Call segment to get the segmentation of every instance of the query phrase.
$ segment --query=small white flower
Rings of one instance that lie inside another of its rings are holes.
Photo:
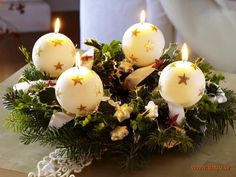
[[[121,140],[129,134],[128,128],[125,126],[117,126],[111,133],[111,139],[112,141],[116,141]]]
[[[218,95],[217,93],[216,100],[219,101],[217,102],[221,104],[222,103],[228,102],[227,101],[227,97],[226,97],[224,92],[220,87],[218,90]]]
[[[215,95],[208,95],[208,100],[212,102],[212,103],[216,102],[220,104],[223,103],[227,102],[227,97],[226,97],[224,92],[221,87],[220,88],[217,84],[216,86],[218,87],[217,92],[217,94]]]
[[[149,101],[147,105],[145,107],[146,111],[148,111],[148,114],[145,116],[147,117],[151,119],[151,120],[155,120],[155,118],[159,116],[158,113],[158,105],[156,105],[153,101]]]
[[[115,117],[117,118],[119,122],[121,122],[125,120],[130,118],[130,114],[133,110],[131,106],[130,108],[128,104],[124,104],[121,106],[116,106],[116,111],[114,115],[114,117]]]

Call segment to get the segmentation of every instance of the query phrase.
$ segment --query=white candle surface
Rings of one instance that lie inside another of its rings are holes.
[[[129,28],[128,28],[124,34],[122,41],[122,47],[125,55],[127,59],[131,61],[134,65],[142,67],[145,66],[149,65],[154,63],[156,59],[158,60],[162,54],[164,48],[165,42],[162,32],[155,25],[148,23],[145,22],[145,13],[143,10],[140,16],[140,23],[135,24]]]
[[[103,85],[101,80],[99,76],[93,71],[87,68],[88,67],[79,66],[80,60],[78,59],[79,55],[77,55],[77,67],[74,67],[69,69],[62,73],[57,82],[55,90],[56,94],[56,97],[59,103],[67,112],[72,113],[78,115],[86,115],[94,111],[102,100],[103,92]]]
[[[53,33],[49,33],[42,36],[37,40],[33,48],[32,55],[33,62],[37,69],[47,73],[48,74],[52,77],[58,77],[61,73],[67,69],[72,67],[75,63],[76,54],[76,50],[74,45],[72,41],[66,36],[63,34],[59,33],[60,23],[59,19],[57,19],[55,27],[55,32]]]
[[[185,107],[189,107],[195,104],[200,100],[204,93],[205,89],[205,77],[203,73],[194,63],[187,61],[188,55],[186,46],[185,44],[182,50],[182,56],[183,60],[174,62],[165,67],[161,73],[159,80],[159,88],[161,96],[167,101],[170,102],[181,105]]]

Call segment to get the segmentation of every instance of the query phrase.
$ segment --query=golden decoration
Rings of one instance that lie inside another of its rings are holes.
[[[197,71],[198,67],[197,65],[192,63],[191,66],[191,68],[192,66],[195,71],[196,69]]]
[[[158,30],[157,26],[153,25],[151,25],[151,29],[156,32],[158,31]]]
[[[60,97],[62,94],[58,88],[56,91],[56,95],[60,100]]]
[[[43,50],[40,49],[42,48],[39,48],[37,53],[38,57],[40,57]]]
[[[76,48],[72,49],[72,56],[75,57],[76,55],[76,49],[74,49]]]
[[[54,47],[58,46],[62,46],[63,40],[59,39],[55,39],[50,41],[53,43]]]
[[[82,105],[82,103],[79,108],[77,108],[79,111],[79,113],[86,113],[87,112],[86,108],[87,107]]]
[[[132,31],[132,36],[133,36],[137,37],[140,32],[137,28]]]
[[[205,90],[204,88],[200,89],[199,90],[198,96],[202,96],[204,94]]]
[[[74,82],[74,86],[76,86],[78,84],[82,85],[82,80],[84,79],[78,76],[77,76],[71,80]]]
[[[172,63],[170,66],[171,68],[176,67],[176,63]]]
[[[153,43],[149,40],[148,39],[147,43],[144,44],[144,46],[146,50],[146,52],[148,52],[152,50],[153,48]]]
[[[162,85],[160,83],[157,88],[158,91],[162,92]]]
[[[136,57],[132,54],[131,55],[129,58],[130,60],[134,62],[138,62],[138,58]]]
[[[55,66],[54,64],[55,70],[62,70],[62,66],[65,64],[61,64],[59,61]]]
[[[96,96],[98,96],[102,94],[102,93],[99,86],[97,84],[96,87]]]
[[[180,80],[178,84],[182,84],[182,83],[186,85],[187,85],[187,80],[189,80],[189,77],[186,77],[186,76],[184,72],[183,76],[178,76]]]

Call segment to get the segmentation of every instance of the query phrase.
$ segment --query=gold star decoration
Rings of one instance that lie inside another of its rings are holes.
[[[156,32],[158,31],[158,30],[157,26],[153,25],[151,25],[151,29]]]
[[[77,76],[71,80],[74,82],[74,86],[76,86],[78,84],[82,85],[82,80],[84,79],[78,76]]]
[[[53,43],[54,47],[58,46],[62,46],[63,40],[59,39],[55,39],[50,41]]]
[[[62,68],[64,64],[61,64],[59,61],[55,66],[54,64],[55,70],[62,70]]]
[[[176,67],[176,63],[172,63],[170,66],[171,68]]]
[[[197,70],[198,68],[196,64],[191,64],[191,68],[192,66],[194,70]]]
[[[83,113],[82,114],[87,112],[86,106],[84,106],[81,104],[79,108],[77,108],[79,111],[79,113]]]
[[[182,84],[182,83],[186,85],[187,85],[187,80],[189,80],[189,77],[186,77],[185,73],[184,72],[183,76],[178,76],[179,78],[180,79],[178,84]]]
[[[58,88],[56,91],[56,95],[60,100],[60,97],[62,94]]]
[[[41,48],[39,48],[37,53],[38,57],[40,57],[42,52]]]
[[[149,40],[148,39],[147,43],[144,44],[144,46],[146,50],[146,52],[148,52],[152,50],[153,49],[153,45],[151,41]]]
[[[140,32],[137,28],[132,31],[132,36],[133,36],[137,37]]]
[[[158,91],[162,92],[162,85],[160,83],[157,88]]]
[[[198,96],[202,96],[204,94],[205,90],[204,88],[200,89],[199,90]]]
[[[76,49],[74,49],[76,48],[72,49],[72,56],[75,57],[76,55]]]
[[[99,85],[96,85],[96,95],[97,97],[103,93],[101,91]]]
[[[138,58],[136,57],[132,54],[131,55],[129,58],[132,62],[138,62]]]

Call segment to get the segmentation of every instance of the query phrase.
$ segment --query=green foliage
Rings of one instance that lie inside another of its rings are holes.
[[[28,64],[28,65],[23,72],[21,77],[19,81],[19,82],[30,81],[36,81],[41,79],[42,80],[46,80],[50,79],[50,76],[45,73],[38,70],[36,68],[34,65],[30,56],[30,54],[27,50],[27,49],[22,46],[23,47],[19,47],[19,49],[22,53],[24,55],[25,59]]]
[[[32,63],[32,58],[31,60],[30,54],[25,47],[21,46],[23,47],[19,47],[19,49],[24,56],[25,57],[25,61],[28,63]]]
[[[20,77],[20,82],[29,81],[36,81],[41,79],[42,80],[49,80],[50,78],[47,74],[40,71],[36,69],[36,67],[32,64],[30,62],[29,66],[26,67],[22,74],[21,79]]]
[[[43,82],[32,85],[27,92],[13,90],[9,88],[3,98],[4,107],[11,111],[10,115],[6,118],[5,125],[10,129],[20,134],[20,141],[25,144],[29,144],[35,142],[40,142],[41,145],[49,145],[63,148],[63,153],[66,153],[70,158],[75,160],[82,156],[90,157],[98,159],[105,157],[109,157],[119,163],[122,168],[131,169],[142,168],[146,163],[149,156],[156,152],[163,153],[172,148],[181,152],[185,152],[192,151],[195,147],[199,145],[204,137],[211,137],[217,139],[228,131],[229,127],[233,128],[236,120],[236,96],[234,92],[229,90],[224,90],[227,98],[227,102],[221,104],[210,101],[209,97],[217,95],[219,88],[219,83],[224,79],[223,75],[212,72],[212,67],[208,64],[204,63],[202,58],[198,58],[195,62],[205,75],[207,83],[204,95],[198,104],[186,109],[186,119],[181,127],[171,125],[168,121],[169,117],[168,106],[156,88],[159,81],[159,73],[167,65],[181,58],[181,54],[177,44],[172,44],[165,50],[160,58],[161,62],[156,64],[155,71],[142,81],[136,89],[130,91],[123,87],[125,79],[130,72],[124,72],[120,66],[125,58],[120,41],[113,41],[109,44],[101,44],[94,40],[90,39],[85,43],[95,48],[93,69],[102,79],[104,86],[105,95],[109,100],[101,102],[97,111],[85,116],[79,116],[69,122],[62,127],[58,129],[48,127],[52,114],[63,110],[56,100],[54,88]],[[52,79],[44,73],[37,70],[33,64],[29,54],[25,48],[21,47],[20,49],[29,65],[23,73],[20,81],[31,81]],[[130,118],[120,122],[114,115],[118,109],[118,105],[122,105],[127,103],[132,110]],[[126,126],[129,133],[124,139],[116,141],[111,141],[111,133],[117,126]],[[158,107],[158,117],[151,119],[147,116],[149,112],[145,107],[152,100]]]

